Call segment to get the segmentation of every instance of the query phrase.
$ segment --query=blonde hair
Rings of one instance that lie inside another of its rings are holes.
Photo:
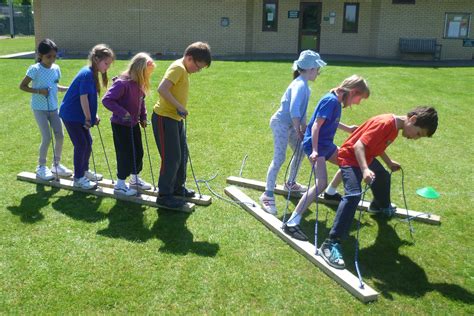
[[[88,60],[89,60],[89,64],[93,71],[93,75],[96,86],[97,91],[100,95],[101,86],[107,88],[108,82],[107,72],[101,74],[101,83],[98,76],[99,71],[97,66],[98,62],[99,62],[107,58],[115,59],[115,55],[111,48],[104,44],[98,44],[93,47],[89,53]]]
[[[342,92],[343,98],[343,102],[345,103],[348,93],[354,90],[355,90],[358,95],[362,95],[364,98],[368,98],[370,95],[370,90],[368,84],[368,82],[362,77],[358,75],[353,75],[343,80],[343,81],[338,87],[332,90],[333,91]]]
[[[135,55],[131,60],[126,71],[121,74],[124,76],[128,76],[139,85],[144,93],[148,94],[150,90],[150,82],[151,72],[147,72],[147,68],[150,62],[153,63],[153,60],[148,53],[140,52]]]

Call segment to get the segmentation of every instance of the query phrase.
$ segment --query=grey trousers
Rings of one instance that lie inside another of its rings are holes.
[[[54,163],[56,164],[60,162],[61,158],[62,151],[64,139],[64,135],[63,130],[62,123],[57,110],[53,111],[33,110],[34,116],[39,128],[41,136],[41,143],[39,147],[39,152],[38,165],[46,165],[47,157],[47,152],[49,148],[51,142],[51,138],[50,125],[53,130],[55,143],[54,152],[55,152]]]

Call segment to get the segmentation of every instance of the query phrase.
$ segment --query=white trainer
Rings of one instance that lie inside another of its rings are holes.
[[[114,194],[119,194],[127,196],[133,196],[137,194],[137,190],[131,188],[124,182],[119,183],[117,182],[114,187]]]
[[[151,189],[151,184],[146,182],[137,175],[133,175],[133,173],[130,177],[130,181],[129,182],[130,186],[134,186],[139,188],[143,190],[147,190]]]
[[[63,177],[68,177],[72,175],[72,170],[69,169],[63,165],[59,163],[60,164],[52,164],[51,170],[52,172],[53,173]]]
[[[47,181],[52,180],[55,178],[50,169],[46,166],[42,165],[38,165],[36,169],[36,176],[41,179]]]
[[[103,175],[98,173],[95,173],[91,170],[87,170],[89,171],[86,171],[84,176],[91,181],[101,181],[103,179]]]
[[[77,187],[88,190],[93,189],[94,189],[97,187],[96,183],[93,182],[84,176],[83,177],[78,179],[76,178],[74,178],[74,187]]]
[[[264,192],[260,197],[259,199],[262,205],[263,210],[270,214],[275,215],[277,214],[277,211],[274,197],[268,197]]]

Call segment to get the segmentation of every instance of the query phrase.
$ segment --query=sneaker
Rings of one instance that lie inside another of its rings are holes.
[[[41,179],[47,181],[52,180],[55,178],[50,169],[46,166],[42,165],[38,165],[36,169],[36,176]]]
[[[51,168],[51,171],[59,176],[66,177],[70,177],[72,174],[72,170],[69,169],[60,163],[56,165],[54,163]]]
[[[367,210],[369,213],[376,214],[382,213],[388,217],[392,217],[396,212],[396,208],[397,209],[395,204],[391,204],[390,206],[385,208],[381,208],[376,206],[371,203],[369,206],[368,210]]]
[[[117,183],[114,187],[114,194],[118,194],[128,196],[132,196],[137,195],[137,190],[130,188],[126,183],[122,182],[121,184]]]
[[[273,215],[277,215],[277,211],[274,197],[268,197],[264,192],[260,197],[259,199],[262,205],[262,207],[264,211]]]
[[[340,247],[340,243],[332,241],[328,239],[326,239],[321,246],[320,250],[319,252],[324,260],[331,266],[337,269],[344,269],[345,265]]]
[[[186,202],[181,199],[175,198],[174,196],[166,195],[164,196],[158,196],[156,200],[156,204],[160,207],[171,209],[178,209],[182,208],[185,204]]]
[[[336,193],[332,195],[325,192],[323,196],[325,200],[332,201],[340,202],[342,199],[342,198],[341,194],[340,194],[336,192]]]
[[[129,182],[130,186],[135,186],[143,190],[148,190],[152,188],[151,184],[146,182],[138,176],[132,175]]]
[[[92,181],[101,181],[103,179],[103,175],[98,173],[95,173],[91,170],[87,170],[89,171],[86,171],[84,176],[88,179]]]
[[[300,184],[296,182],[286,182],[284,186],[285,190],[293,192],[306,192],[306,188],[304,187]]]
[[[283,230],[287,235],[288,235],[298,240],[304,241],[308,241],[308,237],[305,234],[301,229],[299,225],[293,226],[289,226],[285,224],[284,223]]]
[[[94,189],[97,187],[96,183],[95,183],[91,181],[85,176],[81,177],[83,178],[74,178],[74,182],[73,186],[76,187],[88,190],[93,189]]]
[[[195,196],[195,192],[194,190],[183,187],[182,189],[175,191],[173,195],[178,196],[189,198],[191,198]]]

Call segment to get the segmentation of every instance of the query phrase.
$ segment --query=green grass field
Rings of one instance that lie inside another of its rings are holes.
[[[35,44],[33,36],[26,36],[24,37],[17,37],[13,39],[8,38],[4,39],[0,39],[0,56],[5,55],[16,53],[20,52],[35,51]]]
[[[360,264],[365,282],[381,293],[378,302],[363,304],[286,244],[241,208],[217,199],[208,207],[198,207],[193,214],[180,214],[70,191],[58,190],[17,181],[16,173],[35,170],[40,137],[29,104],[30,95],[19,90],[18,86],[32,60],[1,60],[0,65],[0,114],[4,122],[1,126],[0,217],[0,312],[9,314],[116,313],[218,314],[223,313],[250,314],[441,314],[474,314],[474,282],[472,224],[473,193],[471,105],[474,68],[418,68],[344,63],[326,67],[312,87],[309,116],[322,95],[348,76],[357,73],[367,78],[371,86],[372,96],[360,105],[343,111],[343,121],[349,124],[359,124],[373,115],[389,112],[403,114],[416,105],[432,104],[439,110],[441,123],[433,138],[409,141],[401,137],[388,149],[389,156],[402,164],[405,171],[405,189],[409,208],[442,216],[442,226],[435,226],[414,222],[415,242],[411,240],[407,224],[396,219],[386,220],[365,214],[362,218]],[[226,176],[238,175],[244,156],[249,155],[242,176],[264,180],[273,152],[269,119],[279,106],[280,97],[291,80],[291,62],[213,62],[211,67],[191,77],[188,125],[188,143],[197,178],[206,179],[217,173],[217,177],[210,185],[223,195]],[[101,130],[109,159],[115,170],[115,159],[108,111],[102,106],[99,111],[102,118]],[[57,60],[63,75],[61,83],[68,85],[85,60]],[[320,205],[320,241],[328,233],[335,214],[333,209]],[[98,171],[108,174],[96,128],[92,130]],[[441,193],[439,200],[427,200],[415,195],[415,189],[431,185]],[[392,200],[399,205],[403,204],[400,173],[395,173],[392,182]],[[354,229],[344,245],[346,261],[354,273]],[[159,169],[159,157],[150,128],[148,134],[155,178]],[[303,228],[308,235],[314,236],[315,205],[303,221]],[[157,85],[170,61],[159,61],[153,77],[153,87]],[[72,146],[67,135],[63,155],[65,165],[72,167]],[[116,61],[109,72],[112,77],[126,68],[126,61]],[[298,182],[308,183],[309,164],[305,161]],[[147,99],[147,108],[150,113],[157,96],[155,91]],[[280,197],[276,204],[282,215],[286,200]],[[151,180],[150,171],[145,160],[144,178]],[[335,140],[340,144],[346,135],[339,131]],[[257,201],[259,192],[243,190]],[[188,167],[188,185],[195,187]],[[280,173],[279,182],[283,181],[286,164]],[[329,166],[330,175],[337,169]]]

